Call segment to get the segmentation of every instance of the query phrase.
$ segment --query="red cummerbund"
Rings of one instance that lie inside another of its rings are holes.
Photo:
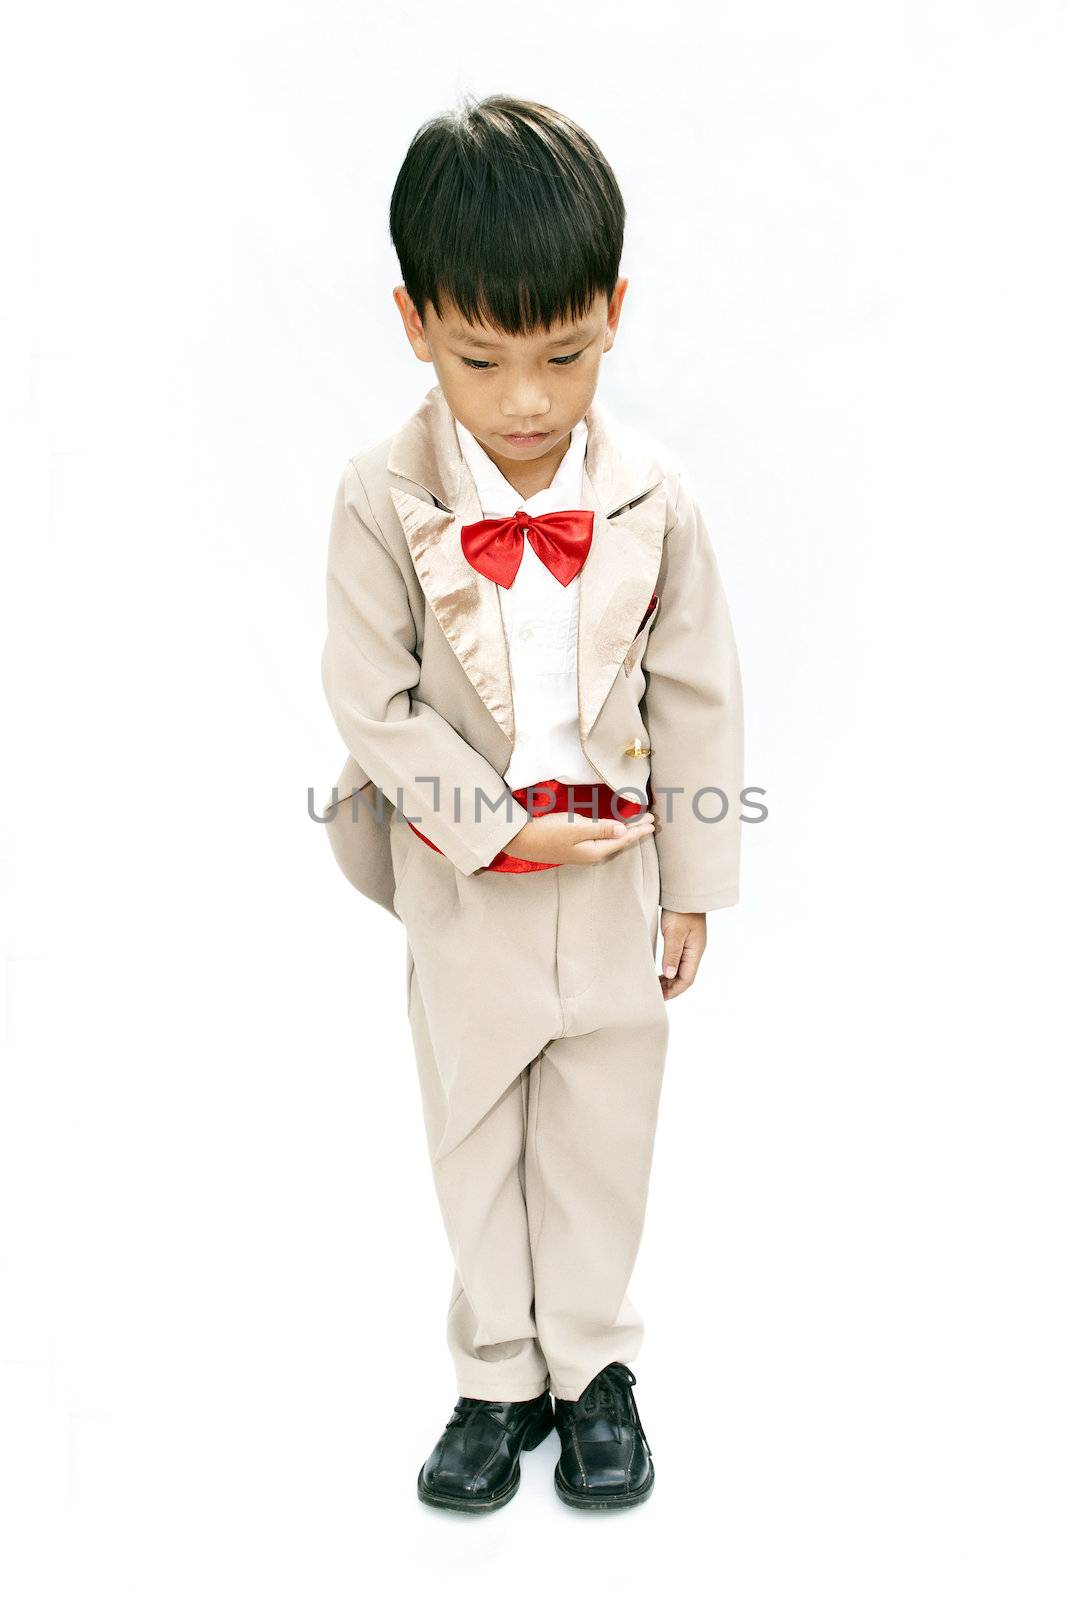
[[[621,795],[617,796],[614,811],[611,804],[616,792],[608,784],[569,784],[553,779],[511,791],[515,799],[534,817],[568,809],[569,802],[575,816],[594,817],[601,820],[624,820],[651,809],[651,796],[646,785],[647,802],[643,803]],[[532,862],[500,850],[485,870],[508,872],[531,872],[553,869],[558,863]],[[409,821],[408,825],[417,836],[438,853],[444,853]],[[526,798],[535,791],[534,799],[528,804]],[[516,832],[521,824],[517,819]]]

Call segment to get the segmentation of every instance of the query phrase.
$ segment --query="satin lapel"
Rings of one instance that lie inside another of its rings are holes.
[[[425,596],[468,679],[510,743],[515,742],[514,714],[506,636],[497,585],[468,564],[459,538],[463,525],[482,517],[475,484],[460,448],[454,421],[439,384],[434,386],[395,436],[386,462],[390,472],[428,491],[439,504],[428,503],[399,484],[389,486]]]
[[[611,514],[586,466],[583,505],[594,510],[593,541],[579,579],[578,664],[579,733],[583,742],[587,739],[630,648],[655,587],[660,566],[667,513],[666,489],[662,480],[637,503]]]
[[[649,439],[619,422],[596,397],[587,412],[588,435],[584,479],[584,504],[594,511],[593,542],[580,578],[578,658],[579,733],[583,742],[588,738],[637,632],[656,584],[662,555],[668,507],[663,468]]]
[[[513,742],[515,734],[513,704],[505,629],[497,584],[470,566],[462,550],[460,536],[462,525],[480,519],[480,507],[469,472],[466,485],[458,496],[455,512],[429,504],[397,485],[389,489],[405,533],[419,580],[431,607],[467,677],[508,740]]]

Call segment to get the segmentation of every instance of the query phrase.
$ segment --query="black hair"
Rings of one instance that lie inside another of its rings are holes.
[[[601,292],[611,297],[617,283],[626,212],[614,173],[594,140],[569,117],[537,102],[495,94],[477,101],[466,97],[457,108],[436,116],[420,126],[406,153],[391,195],[389,225],[405,286],[421,317],[428,301],[440,317],[446,296],[468,322],[484,324],[504,334],[525,335],[585,315]]]

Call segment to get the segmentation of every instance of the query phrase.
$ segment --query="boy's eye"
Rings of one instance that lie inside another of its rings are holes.
[[[585,351],[580,350],[564,357],[550,358],[549,364],[566,365],[574,363]],[[475,370],[486,370],[493,364],[487,361],[472,358],[460,357],[464,364]]]

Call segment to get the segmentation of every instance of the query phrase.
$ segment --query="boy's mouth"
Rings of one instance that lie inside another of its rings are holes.
[[[547,432],[537,433],[511,433],[504,435],[508,442],[516,446],[530,446],[538,444],[549,436]]]

